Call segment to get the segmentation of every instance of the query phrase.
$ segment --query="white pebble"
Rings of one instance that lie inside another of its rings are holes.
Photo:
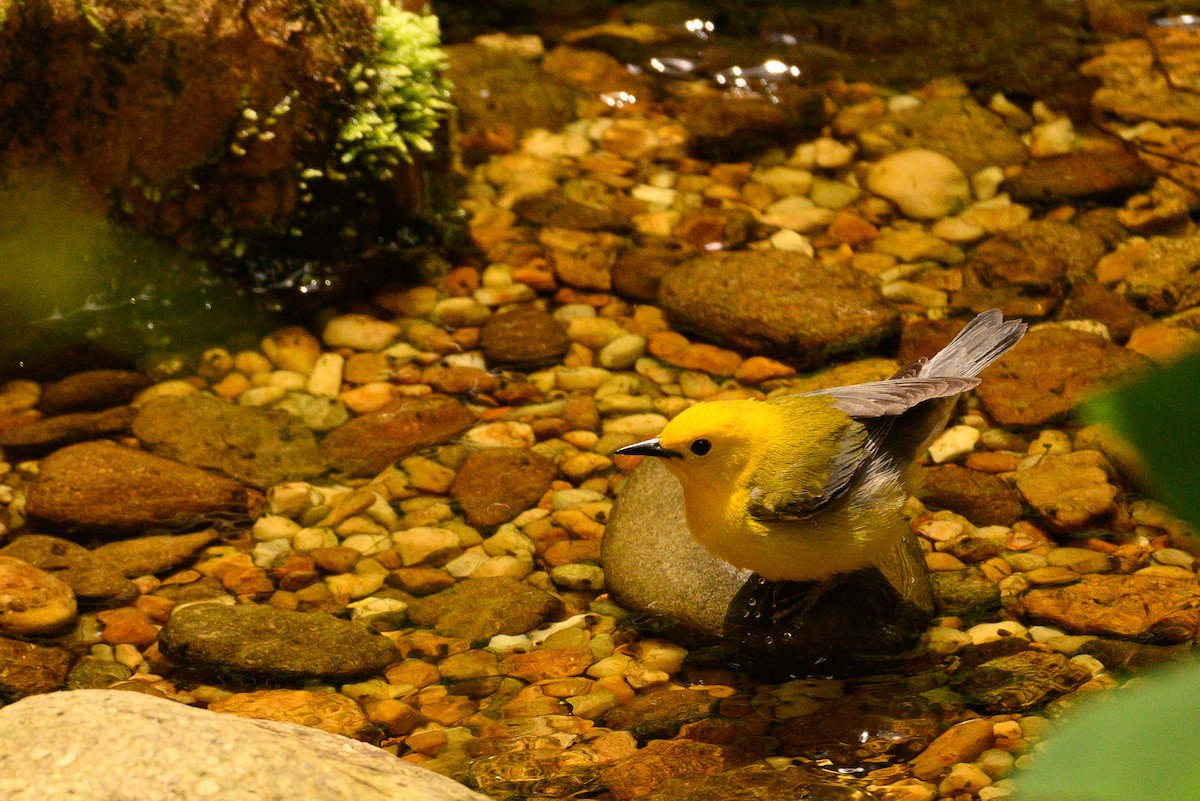
[[[632,197],[648,204],[669,207],[674,203],[678,194],[675,189],[659,187],[643,184],[639,184],[629,191]]]
[[[303,528],[292,537],[292,547],[298,551],[305,552],[324,547],[334,547],[338,545],[338,539],[333,531],[327,528]]]
[[[982,169],[974,173],[970,177],[971,186],[976,200],[985,201],[994,198],[1005,179],[1005,174],[1001,167],[994,165]]]
[[[793,230],[787,229],[781,229],[771,236],[769,241],[774,249],[787,252],[796,252],[811,256],[815,255],[815,250],[809,238]]]
[[[255,566],[262,568],[270,568],[278,566],[292,551],[291,541],[287,539],[275,539],[257,542],[252,551],[252,559]]]
[[[307,380],[306,391],[312,395],[320,397],[335,398],[341,391],[343,372],[345,360],[341,355],[331,352],[326,352],[317,358],[312,371]]]
[[[957,425],[943,431],[929,447],[929,453],[932,460],[937,464],[942,464],[966,455],[972,452],[979,441],[982,433],[974,427],[963,425]]]
[[[1029,152],[1030,156],[1036,158],[1042,158],[1067,154],[1071,152],[1074,144],[1075,136],[1073,125],[1069,117],[1064,116],[1049,122],[1034,126],[1030,133]]]
[[[550,570],[550,577],[558,586],[571,590],[581,590],[602,591],[605,586],[603,569],[597,565],[577,563],[561,565]]]
[[[1015,637],[1028,639],[1028,630],[1023,624],[1013,621],[1003,621],[994,623],[983,623],[973,626],[966,631],[971,638],[973,643],[977,645],[1002,639],[1006,637]]]
[[[971,202],[970,186],[966,177],[955,163],[942,154],[927,149],[909,149],[886,157],[870,165],[867,174],[867,187],[874,193],[894,202],[905,215],[918,219],[935,219],[959,212]]]
[[[624,334],[612,340],[602,347],[598,354],[598,360],[602,367],[613,370],[623,370],[631,368],[645,353],[647,345],[647,341],[645,337],[635,334]]]
[[[280,515],[266,515],[257,519],[253,525],[252,530],[252,537],[261,542],[276,540],[289,540],[302,529],[299,524],[288,518]]]
[[[326,345],[333,347],[346,347],[363,351],[379,351],[391,344],[401,332],[399,326],[364,314],[344,314],[330,319],[323,329],[322,338]]]

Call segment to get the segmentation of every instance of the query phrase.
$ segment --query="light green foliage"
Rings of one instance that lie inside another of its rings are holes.
[[[422,16],[405,11],[388,0],[382,0],[374,28],[378,51],[352,68],[348,76],[355,99],[354,113],[344,124],[339,134],[337,149],[340,174],[328,177],[343,178],[351,171],[380,180],[388,178],[400,161],[411,161],[413,151],[428,152],[433,149],[431,138],[443,113],[449,108],[449,84],[441,75],[447,65],[446,54],[439,48],[440,36],[437,18],[431,15]]]
[[[1193,664],[1181,669],[1149,675],[1134,685],[1107,693],[1073,718],[1048,743],[1031,770],[1019,778],[1020,798],[1032,801],[1176,801],[1200,798],[1200,739],[1194,735],[1200,727],[1200,668]],[[1141,451],[1158,492],[1187,521],[1200,529],[1200,409],[1200,358],[1193,357],[1092,401],[1083,411],[1088,418],[1111,425]]]
[[[1193,667],[1140,679],[1137,686],[1124,687],[1105,694],[1071,720],[1059,733],[1051,737],[1031,770],[1020,777],[1020,798],[1032,801],[1178,801],[1200,798],[1200,742],[1194,734],[1200,719],[1200,671]]]

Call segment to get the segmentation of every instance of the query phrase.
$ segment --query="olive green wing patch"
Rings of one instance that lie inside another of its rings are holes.
[[[796,460],[781,470],[769,471],[760,468],[752,477],[747,509],[748,514],[757,520],[768,521],[795,520],[809,517],[840,497],[849,487],[854,478],[875,452],[878,436],[865,425],[853,420],[845,429],[827,476],[814,476],[814,465],[808,460]]]

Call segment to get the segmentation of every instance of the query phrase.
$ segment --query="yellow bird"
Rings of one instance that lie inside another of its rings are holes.
[[[616,454],[661,457],[682,486],[687,524],[693,537],[719,558],[771,580],[820,581],[875,563],[906,530],[901,511],[908,495],[910,466],[945,426],[960,394],[979,385],[978,374],[1021,340],[1028,326],[1020,320],[1005,320],[998,310],[978,314],[946,347],[930,359],[911,362],[890,379],[770,399],[702,402],[680,413],[654,438],[622,448]]]

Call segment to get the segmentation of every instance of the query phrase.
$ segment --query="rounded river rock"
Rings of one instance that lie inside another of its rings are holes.
[[[392,641],[358,624],[318,612],[304,613],[264,606],[229,606],[213,603],[188,605],[173,614],[159,636],[160,649],[170,658],[183,664],[211,668],[226,668],[238,672],[287,679],[320,678],[334,681],[347,680],[379,673],[398,656]]]
[[[886,301],[873,281],[851,269],[822,264],[802,254],[779,251],[749,251],[745,252],[717,252],[699,256],[666,273],[659,286],[659,301],[675,322],[733,346],[754,352],[777,355],[800,367],[818,365],[833,354],[858,350],[896,332],[899,318],[894,307]]]

